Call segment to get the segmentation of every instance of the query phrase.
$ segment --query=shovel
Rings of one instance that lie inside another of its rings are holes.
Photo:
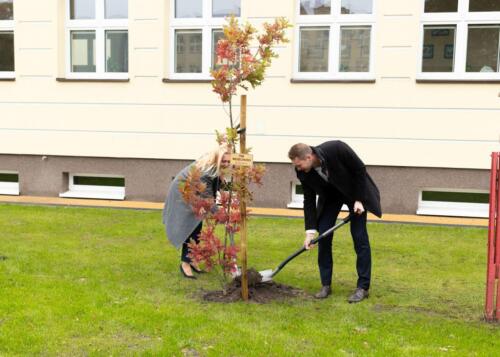
[[[262,282],[267,282],[271,281],[274,276],[278,273],[292,260],[307,250],[304,246],[303,247],[291,255],[274,269],[269,269],[258,272],[262,277]],[[342,219],[340,223],[337,224],[320,235],[316,238],[311,241],[310,244],[311,245],[315,244],[326,236],[330,234],[350,221],[352,215],[348,215],[346,218]]]

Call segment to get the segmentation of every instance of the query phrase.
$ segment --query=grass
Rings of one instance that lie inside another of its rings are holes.
[[[7,256],[7,260],[0,260],[0,355],[46,355],[255,356],[371,356],[437,356],[441,355],[494,356],[500,349],[500,326],[481,321],[484,300],[486,229],[473,228],[370,223],[369,228],[373,254],[373,281],[370,299],[360,304],[350,305],[345,301],[356,282],[354,254],[348,228],[342,228],[334,238],[334,295],[327,300],[299,299],[264,305],[239,303],[231,304],[203,303],[199,297],[201,290],[218,289],[217,278],[212,274],[205,274],[195,282],[182,279],[178,270],[179,255],[165,239],[160,212],[104,209],[0,205],[0,256]],[[252,218],[249,228],[249,264],[259,270],[272,268],[300,246],[303,236],[302,220],[279,218]],[[320,287],[315,251],[302,255],[288,265],[274,280],[314,293]]]

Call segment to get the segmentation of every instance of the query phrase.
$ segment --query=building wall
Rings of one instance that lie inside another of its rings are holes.
[[[16,81],[0,81],[0,155],[1,170],[15,170],[16,156],[25,169],[43,155],[49,156],[46,167],[54,160],[66,164],[43,171],[34,170],[23,179],[22,193],[54,194],[59,192],[61,172],[75,170],[83,172],[119,174],[123,166],[134,179],[126,181],[137,187],[127,185],[128,198],[160,200],[165,190],[165,177],[169,177],[187,161],[194,159],[215,145],[215,129],[223,130],[228,124],[226,112],[208,83],[163,83],[162,78],[168,78],[169,59],[173,46],[169,42],[170,5],[167,0],[129,1],[129,81],[97,83],[56,81],[66,76],[65,0],[43,1],[15,0],[15,45]],[[280,58],[275,61],[263,86],[248,93],[248,145],[252,147],[256,160],[273,164],[264,192],[279,192],[277,201],[258,195],[263,205],[281,206],[289,199],[292,174],[287,163],[287,149],[297,141],[315,144],[332,139],[341,139],[353,147],[375,175],[387,198],[385,202],[390,210],[414,211],[416,186],[428,185],[447,188],[458,187],[488,189],[485,171],[490,165],[490,151],[500,150],[500,85],[496,83],[416,83],[420,51],[422,0],[374,0],[375,12],[374,39],[375,83],[291,83],[293,70],[297,63],[295,47],[297,32],[293,28],[289,33],[291,43],[277,47]],[[242,17],[257,26],[278,16],[285,16],[295,24],[297,0],[242,0]],[[401,193],[405,194],[412,203],[398,202]],[[143,182],[148,182],[155,190],[142,191]],[[443,176],[428,182],[427,173]],[[284,182],[281,169],[286,173]]]
[[[168,77],[168,59],[171,46],[168,42],[169,8],[166,0],[130,1],[129,9],[130,83],[80,83],[56,82],[56,77],[65,77],[64,0],[46,2],[15,0],[16,82],[0,82],[0,152],[16,154],[39,154],[83,156],[175,159],[194,159],[214,143],[214,129],[224,128],[228,122],[225,112],[207,83],[162,83],[162,78]],[[275,61],[263,86],[249,93],[249,140],[258,161],[285,162],[287,147],[299,140],[314,144],[333,138],[343,139],[356,149],[368,165],[426,167],[489,168],[488,152],[499,148],[500,88],[498,84],[422,84],[415,81],[419,51],[421,1],[377,0],[374,4],[377,22],[374,30],[376,83],[335,83],[307,84],[290,82],[293,69],[295,32],[290,30],[291,43],[278,49],[281,57]],[[293,22],[296,17],[294,0],[243,1],[242,16],[257,25],[276,16],[286,16]]]
[[[89,174],[94,173],[120,175],[125,177],[126,193],[126,200],[141,200],[162,202],[175,175],[191,161],[177,160],[102,158],[28,155],[0,155],[0,171],[8,168],[19,173],[20,195],[50,196],[56,197],[61,193],[68,190],[67,173]],[[485,190],[489,185],[489,170],[397,167],[369,166],[368,171],[380,189],[382,206],[384,213],[395,213],[416,214],[419,192],[427,188],[448,188]],[[290,164],[278,163],[268,163],[263,185],[259,187],[252,187],[255,206],[284,208],[291,200],[291,191],[292,183],[297,182],[294,171]]]

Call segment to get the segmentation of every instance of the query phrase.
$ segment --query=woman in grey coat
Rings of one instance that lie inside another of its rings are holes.
[[[215,197],[220,185],[221,179],[221,170],[229,166],[231,150],[227,145],[221,145],[216,149],[207,153],[197,160],[183,169],[177,175],[170,186],[165,203],[163,214],[163,222],[166,226],[167,239],[178,249],[182,247],[181,254],[181,261],[180,270],[184,277],[191,279],[197,279],[193,275],[192,271],[201,272],[188,256],[189,251],[188,244],[192,238],[196,243],[202,228],[202,221],[196,217],[191,208],[183,199],[179,189],[179,183],[183,182],[187,177],[193,165],[202,171],[201,181],[207,186],[204,193],[200,194],[204,197]]]

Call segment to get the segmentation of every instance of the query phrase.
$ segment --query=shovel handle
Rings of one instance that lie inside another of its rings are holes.
[[[333,227],[324,232],[319,236],[311,241],[310,244],[315,244],[326,236],[330,234],[336,230],[337,229],[349,222],[351,219],[351,214],[349,214],[346,218],[342,219],[340,223],[339,223]]]
[[[333,232],[350,221],[351,219],[351,214],[349,214],[346,218],[342,219],[341,222],[332,227],[311,241],[310,244],[316,244],[317,242]],[[304,248],[306,247],[303,247],[291,255],[278,266],[273,272],[271,276],[271,277],[275,276],[278,272],[282,270],[285,265],[308,249]]]

